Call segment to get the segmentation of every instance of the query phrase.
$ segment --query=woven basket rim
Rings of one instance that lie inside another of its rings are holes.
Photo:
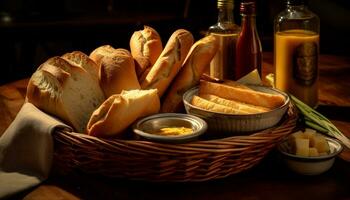
[[[99,138],[79,133],[71,132],[64,130],[56,130],[53,136],[55,143],[55,150],[54,157],[55,165],[59,170],[68,172],[75,169],[88,173],[96,174],[114,178],[126,178],[130,180],[161,181],[179,182],[198,181],[205,181],[215,179],[223,178],[233,174],[239,173],[252,167],[261,161],[268,152],[280,141],[294,130],[297,120],[296,107],[290,106],[287,113],[283,118],[279,125],[250,135],[234,136],[210,140],[200,140],[179,144],[158,143],[160,142],[141,140],[109,139]]]
[[[101,143],[112,144],[116,142],[120,143],[131,144],[153,145],[162,146],[175,147],[180,146],[184,147],[189,146],[193,146],[207,144],[223,143],[226,141],[238,140],[245,141],[261,140],[272,139],[280,136],[272,133],[280,128],[289,121],[297,118],[298,113],[296,107],[291,103],[285,115],[289,115],[288,117],[284,116],[279,124],[273,127],[249,134],[245,135],[236,135],[232,136],[213,139],[205,140],[197,140],[184,143],[163,143],[154,141],[146,140],[125,139],[115,138],[101,138],[89,135],[67,130],[68,129],[59,129],[55,130],[56,133],[63,134],[67,136],[72,136],[72,141],[75,141],[74,137],[80,140],[84,141],[89,142],[93,141]],[[76,141],[77,143],[82,142],[80,141]]]

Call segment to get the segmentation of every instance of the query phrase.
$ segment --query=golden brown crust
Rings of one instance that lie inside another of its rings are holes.
[[[186,57],[193,43],[193,38],[192,34],[188,31],[183,29],[178,29],[180,30],[175,31],[169,39],[164,49],[154,65],[152,67],[150,71],[147,75],[145,79],[141,83],[141,88],[146,89],[157,88],[160,98],[164,93],[180,69],[182,64]]]
[[[78,132],[84,133],[90,115],[104,100],[103,92],[99,86],[97,78],[93,78],[89,72],[77,64],[72,64],[60,57],[57,56],[49,59],[40,66],[30,79],[28,84],[26,97],[27,101],[31,103],[48,114],[54,115],[73,127]],[[75,58],[81,58],[73,56]]]
[[[231,107],[219,104],[213,102],[195,95],[192,99],[191,104],[202,109],[214,112],[222,113],[227,114],[248,114],[247,112],[241,111],[233,107]]]
[[[240,87],[236,87],[225,84],[216,83],[200,80],[199,94],[201,95],[206,94],[210,94],[218,96],[226,99],[240,101],[245,103],[269,108],[273,109],[279,107],[284,104],[285,99],[282,95],[274,94],[270,94]]]
[[[84,53],[79,51],[72,51],[74,52],[67,53],[60,57],[64,59],[72,65],[75,65],[81,67],[87,71],[91,76],[97,80],[98,80],[98,74],[99,70],[97,64]]]
[[[143,30],[135,31],[131,37],[130,40],[130,47],[131,53],[133,57],[135,60],[135,65],[137,76],[140,77],[144,73],[146,69],[152,67],[155,63],[161,53],[163,49],[161,39],[157,31],[151,27],[145,25]]]
[[[115,49],[112,46],[108,45],[104,45],[97,48],[90,53],[89,58],[93,60],[99,68],[100,67],[102,58],[107,56],[112,57],[113,57],[115,53]]]
[[[161,112],[180,112],[183,106],[182,101],[182,97],[185,92],[192,87],[198,84],[201,76],[209,64],[216,52],[218,47],[218,42],[215,37],[210,35],[203,38],[195,43],[191,48],[184,62],[183,66],[171,84],[170,88],[167,93],[166,97],[162,104]]]
[[[230,107],[236,109],[238,114],[253,114],[266,112],[272,110],[270,109],[265,107],[257,106],[233,100],[228,100],[214,95],[208,94],[201,94],[200,97],[214,103]]]
[[[100,85],[103,90],[105,95],[107,98],[112,95],[120,93],[122,90],[139,89],[141,88],[136,75],[134,61],[129,51],[119,48],[121,49],[116,49],[111,57],[107,56],[101,59],[100,75]]]
[[[87,126],[88,134],[93,136],[100,137],[106,137],[117,136],[123,133],[124,130],[129,126],[137,119],[141,117],[159,112],[160,104],[159,98],[157,94],[157,90],[153,89],[151,90],[136,90],[124,91],[120,94],[110,96],[99,108],[95,110],[91,117]]]

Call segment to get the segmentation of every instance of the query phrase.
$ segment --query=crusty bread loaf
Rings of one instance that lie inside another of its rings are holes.
[[[60,57],[64,59],[68,62],[73,65],[75,65],[84,68],[91,76],[97,80],[98,80],[99,69],[98,68],[97,64],[92,60],[85,54],[83,52],[77,51],[72,51],[74,52],[64,54],[64,55]]]
[[[285,99],[282,95],[276,94],[271,94],[257,91],[240,87],[236,87],[231,85],[216,83],[200,80],[199,94],[201,95],[206,94],[210,94],[218,96],[226,99],[240,101],[248,104],[252,104],[258,106],[266,107],[272,109],[279,107],[284,104]]]
[[[204,95],[200,95],[200,97],[214,103],[219,104],[225,106],[231,107],[232,108],[237,109],[237,114],[253,114],[265,112],[270,111],[271,109],[259,106],[251,105],[252,104],[247,104],[238,101],[225,99],[214,95],[208,94],[202,94]]]
[[[231,107],[219,104],[213,102],[195,95],[192,99],[191,104],[195,106],[209,111],[221,113],[226,114],[249,114],[249,113],[238,109],[234,107]]]
[[[191,48],[184,62],[183,66],[179,72],[176,76],[174,81],[172,82],[164,100],[162,104],[161,112],[178,112],[182,111],[183,106],[182,101],[182,97],[185,92],[192,87],[198,84],[201,76],[205,70],[209,65],[218,48],[218,42],[215,36],[209,35],[197,41]]]
[[[134,61],[129,51],[125,49],[115,49],[113,55],[114,56],[106,56],[101,59],[100,74],[100,85],[104,92],[106,98],[114,94],[119,94],[123,90],[140,89],[140,85],[138,79],[136,75]]]
[[[147,71],[144,75],[145,70],[153,66],[161,53],[163,49],[162,44],[162,42],[160,36],[156,30],[149,26],[144,26],[144,30],[135,31],[131,37],[130,40],[130,47],[131,53],[136,62],[135,61],[136,72],[138,77],[145,76],[147,75]]]
[[[27,100],[43,111],[56,116],[75,128],[77,132],[84,133],[87,124],[91,114],[104,100],[104,95],[96,79],[91,76],[85,69],[77,65],[73,65],[62,58],[58,57],[54,57],[49,59],[39,67],[37,71],[34,73],[29,81],[27,89]]]
[[[150,71],[147,75],[145,79],[141,83],[141,88],[145,89],[149,89],[154,88],[158,89],[158,95],[161,97],[164,93],[180,69],[182,64],[186,57],[192,45],[194,40],[192,34],[188,31],[183,29],[179,29],[174,32],[169,39],[164,49],[154,65],[152,67]]]
[[[95,49],[90,53],[89,57],[96,63],[98,67],[100,67],[102,60],[103,57],[114,57],[116,52],[115,53],[115,48],[109,45],[104,45]]]
[[[149,90],[136,90],[122,91],[121,94],[112,95],[96,110],[93,113],[91,117],[87,126],[88,134],[93,136],[100,137],[108,137],[115,136],[120,134],[137,119],[141,117],[156,113],[160,110],[160,101],[156,89],[151,89]]]

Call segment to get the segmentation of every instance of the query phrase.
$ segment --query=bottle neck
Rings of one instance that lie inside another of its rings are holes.
[[[234,23],[233,8],[225,7],[219,7],[218,10],[219,10],[218,17],[218,23]]]
[[[256,28],[256,16],[254,15],[242,15],[241,22],[242,29],[250,29],[255,30]]]

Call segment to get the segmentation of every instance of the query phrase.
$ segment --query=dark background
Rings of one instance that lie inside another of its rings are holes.
[[[99,0],[0,0],[0,58],[1,62],[0,77],[0,85],[5,83],[30,76],[39,65],[52,56],[61,55],[69,51],[79,50],[87,54],[100,45],[109,44],[117,48],[124,48],[129,49],[129,39],[134,31],[142,29],[144,25],[149,25],[156,29],[161,36],[164,46],[171,33],[179,28],[185,28],[192,32],[195,39],[199,39],[209,26],[216,23],[217,17],[216,0]],[[308,0],[308,7],[319,16],[321,21],[320,54],[329,54],[345,56],[349,56],[350,37],[350,0]],[[257,0],[257,26],[264,51],[273,51],[273,19],[285,6],[284,0]],[[236,0],[234,13],[236,23],[240,25],[240,17],[238,11],[240,1]]]

